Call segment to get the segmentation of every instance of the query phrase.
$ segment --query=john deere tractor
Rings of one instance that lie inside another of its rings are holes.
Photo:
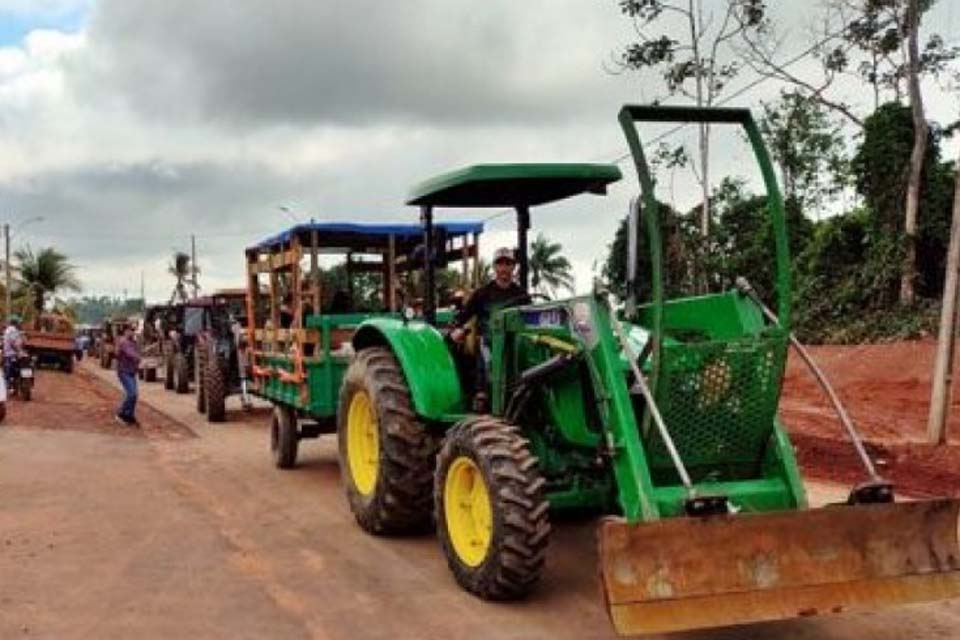
[[[520,285],[527,287],[527,236],[531,208],[586,193],[600,193],[622,176],[615,165],[480,165],[441,175],[415,188],[408,204],[421,207],[426,275],[424,320],[380,317],[362,322],[351,340],[357,355],[345,373],[337,414],[342,467],[348,501],[361,527],[376,534],[435,527],[452,573],[463,588],[485,599],[514,599],[529,593],[543,570],[553,512],[589,508],[603,515],[598,529],[601,587],[614,627],[621,633],[659,633],[952,597],[960,595],[960,547],[957,540],[958,501],[943,499],[900,503],[864,454],[866,481],[852,490],[846,504],[810,510],[788,434],[776,416],[790,334],[791,297],[787,237],[781,198],[771,164],[756,125],[747,110],[625,106],[618,116],[632,153],[643,196],[631,228],[646,235],[650,268],[641,274],[634,254],[629,289],[653,291],[648,300],[632,299],[619,311],[599,286],[589,295],[501,310],[490,319],[490,414],[469,413],[471,390],[462,386],[450,343],[437,323],[432,285],[434,212],[438,207],[516,209]],[[664,294],[659,210],[636,125],[637,121],[729,123],[743,127],[761,169],[775,241],[777,314],[765,307],[747,282],[718,293],[667,300]],[[847,419],[857,451],[864,451]]]

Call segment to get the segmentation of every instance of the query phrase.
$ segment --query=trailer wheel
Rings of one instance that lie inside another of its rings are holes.
[[[432,475],[438,440],[417,420],[412,407],[409,391],[399,364],[389,349],[377,347],[360,351],[345,373],[338,403],[337,424],[340,468],[349,504],[359,525],[372,534],[395,533],[428,530],[431,525]]]
[[[548,517],[549,506],[543,491],[545,482],[539,472],[537,459],[530,453],[527,441],[516,426],[492,416],[473,416],[462,421],[449,431],[437,460],[434,489],[436,522],[443,551],[458,583],[465,589],[485,599],[506,600],[522,597],[534,587],[543,569],[550,528]]]
[[[174,372],[174,359],[172,353],[167,353],[164,358],[164,386],[167,391],[175,389]]]
[[[228,365],[220,355],[215,355],[207,361],[205,382],[207,401],[207,417],[210,423],[221,422],[225,421],[226,383]]]
[[[291,407],[284,405],[275,405],[271,425],[271,440],[270,444],[275,466],[281,469],[289,469],[295,467],[299,440],[297,418],[296,411]]]
[[[185,355],[179,352],[174,355],[175,390],[177,394],[182,394],[189,393],[189,364]]]

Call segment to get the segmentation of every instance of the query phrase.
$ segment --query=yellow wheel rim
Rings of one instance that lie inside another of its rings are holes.
[[[361,390],[356,392],[351,399],[347,416],[347,460],[351,477],[356,488],[361,495],[366,496],[372,493],[376,484],[379,462],[378,422],[370,398],[366,391]]]
[[[492,536],[492,509],[487,488],[480,469],[473,460],[465,456],[460,456],[454,460],[448,469],[444,485],[444,508],[447,530],[455,553],[466,566],[475,567],[482,563],[488,552]]]

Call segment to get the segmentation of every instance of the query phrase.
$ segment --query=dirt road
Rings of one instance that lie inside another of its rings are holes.
[[[162,385],[147,385],[143,398],[165,413],[143,409],[144,431],[129,431],[110,422],[110,408],[119,395],[109,375],[85,366],[72,377],[42,371],[34,404],[14,406],[0,432],[0,638],[295,638],[364,640],[379,638],[613,638],[596,587],[593,521],[557,523],[543,582],[531,600],[513,604],[484,603],[458,589],[432,536],[385,540],[364,535],[355,524],[342,496],[332,437],[304,443],[299,467],[283,473],[270,466],[264,413],[215,427],[197,419],[192,398],[162,391]],[[680,640],[941,640],[960,636],[959,602],[908,607],[879,613],[845,615],[671,636]],[[833,499],[839,495],[836,486],[813,485],[816,499]]]

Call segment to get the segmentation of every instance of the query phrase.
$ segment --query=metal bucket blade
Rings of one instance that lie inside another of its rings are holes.
[[[616,518],[604,519],[599,528],[601,584],[613,624],[620,634],[660,633],[738,624],[950,598],[960,596],[960,544],[958,540],[959,500],[937,500],[892,504],[837,506],[805,511],[671,519],[635,525]]]

